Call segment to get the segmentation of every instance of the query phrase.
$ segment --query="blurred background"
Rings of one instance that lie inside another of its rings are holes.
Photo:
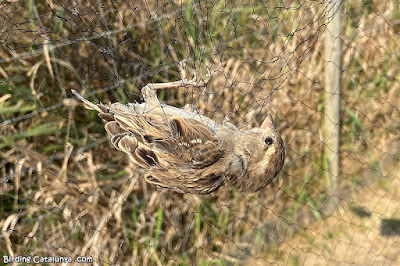
[[[400,264],[400,77],[400,5],[398,1],[189,1],[67,1],[8,0],[0,4],[0,256],[46,256],[91,257],[94,264],[168,265],[175,264],[226,265],[252,263],[256,265],[370,264],[389,265]],[[225,186],[207,196],[183,195],[149,185],[143,180],[143,170],[138,168],[108,142],[102,122],[95,112],[84,109],[70,91],[75,89],[93,102],[142,102],[140,89],[149,82],[166,82],[180,80],[177,63],[189,57],[188,70],[197,69],[204,77],[207,67],[214,73],[209,85],[204,89],[183,88],[158,91],[160,101],[180,108],[189,103],[217,122],[227,119],[243,130],[258,126],[268,113],[272,115],[286,145],[286,160],[282,171],[271,185],[255,194],[245,194]],[[335,76],[342,89],[334,88],[334,94],[326,80]],[[326,109],[335,100],[336,116]],[[337,147],[328,143],[337,139]]]

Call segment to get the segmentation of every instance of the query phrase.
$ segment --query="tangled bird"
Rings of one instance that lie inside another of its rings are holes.
[[[217,123],[201,114],[192,106],[188,105],[181,109],[160,103],[157,97],[156,90],[191,86],[199,88],[207,85],[211,76],[209,70],[205,80],[200,79],[196,70],[193,79],[186,79],[186,74],[183,68],[184,61],[180,61],[179,66],[181,80],[167,83],[151,83],[142,88],[143,103],[132,103],[94,104],[85,99],[77,91],[71,90],[85,105],[87,109],[96,110],[105,122],[105,128],[110,138],[112,145],[117,149],[124,152],[132,161],[146,170],[145,180],[160,187],[171,189],[180,193],[209,194],[225,184],[231,185],[245,192],[255,192],[269,184],[278,174],[283,166],[285,155],[284,144],[271,116],[267,116],[260,127],[245,131],[241,131],[230,122]]]

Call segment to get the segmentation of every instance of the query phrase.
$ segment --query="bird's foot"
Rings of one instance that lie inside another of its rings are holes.
[[[208,67],[207,72],[205,79],[201,79],[199,75],[197,70],[195,68],[194,71],[193,78],[189,80],[186,77],[186,72],[184,68],[186,65],[187,58],[178,63],[178,67],[181,79],[182,80],[172,82],[160,83],[150,83],[143,87],[141,92],[144,99],[146,103],[153,104],[159,104],[155,90],[173,88],[185,87],[190,86],[196,87],[198,88],[207,86],[207,85],[211,78],[211,73]]]
[[[209,68],[207,68],[207,73],[205,79],[203,80],[200,76],[198,72],[194,67],[193,72],[193,78],[189,80],[186,77],[186,73],[185,69],[186,63],[188,59],[184,59],[178,63],[178,67],[180,74],[181,80],[177,82],[181,82],[181,86],[191,86],[196,87],[198,88],[207,86],[212,76]]]

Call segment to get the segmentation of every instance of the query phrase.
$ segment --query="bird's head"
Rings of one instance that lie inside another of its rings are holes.
[[[284,144],[279,132],[277,130],[271,115],[268,115],[263,122],[260,128],[255,128],[251,130],[244,132],[245,144],[244,151],[248,160],[247,164],[246,175],[239,180],[237,185],[244,191],[251,192],[255,192],[269,184],[279,173],[283,167],[285,156],[285,149]]]

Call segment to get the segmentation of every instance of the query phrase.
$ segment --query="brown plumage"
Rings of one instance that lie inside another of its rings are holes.
[[[194,108],[189,106],[181,109],[159,103],[156,94],[156,89],[190,86],[200,87],[206,85],[210,78],[209,73],[205,81],[199,81],[196,73],[192,80],[185,79],[175,82],[146,85],[141,91],[145,102],[140,104],[132,103],[126,105],[118,103],[108,104],[94,104],[83,98],[80,94],[73,90],[74,94],[85,103],[86,108],[98,111],[101,118],[106,121],[105,128],[110,138],[112,145],[117,149],[126,153],[132,161],[146,170],[145,179],[150,183],[182,193],[208,194],[225,184],[236,186],[239,190],[247,192],[255,192],[269,184],[280,171],[283,165],[285,155],[283,142],[269,114],[260,127],[245,131],[241,131],[229,123],[218,124],[206,117],[199,114]],[[184,76],[181,63],[181,75]]]

